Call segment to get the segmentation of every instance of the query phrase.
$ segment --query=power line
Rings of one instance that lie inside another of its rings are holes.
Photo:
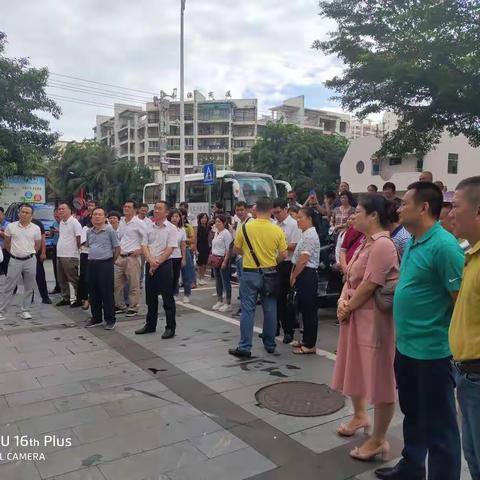
[[[87,93],[98,93],[107,94],[107,95],[132,99],[144,102],[152,101],[152,97],[142,96],[109,90],[87,86],[79,84],[65,82],[61,81],[53,80],[49,80],[48,83],[49,85],[54,86],[58,88],[72,89],[85,91]]]
[[[158,93],[137,89],[134,89],[117,85],[100,82],[91,80],[89,80],[78,77],[63,74],[59,74],[54,72],[49,72],[51,76],[52,75],[81,81],[83,82],[92,83],[100,85],[107,86],[119,89],[137,92],[144,93],[151,95],[157,95]]]
[[[80,104],[90,106],[98,107],[102,108],[106,108],[113,111],[113,107],[110,105],[99,103],[92,102],[85,100],[73,97],[68,97],[60,95],[53,94],[49,94],[49,98],[50,97],[57,99],[61,102],[65,101],[68,102]]]

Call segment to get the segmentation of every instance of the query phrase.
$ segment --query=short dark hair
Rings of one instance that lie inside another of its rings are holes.
[[[156,201],[154,205],[159,204],[163,204],[165,205],[167,210],[170,208],[169,203],[167,201],[161,200],[157,200],[159,201]]]
[[[370,184],[367,188],[368,188],[372,187],[376,193],[378,191],[378,187],[374,184]]]
[[[100,203],[99,202],[99,201],[94,199],[91,199],[87,200],[87,206],[90,202],[91,203],[95,204],[96,207],[98,207]]]
[[[398,199],[395,199],[387,201],[387,215],[389,223],[393,224],[399,222],[399,218],[398,209],[399,209],[401,205],[401,201]]]
[[[18,212],[20,212],[21,209],[26,207],[30,209],[33,215],[33,207],[32,205],[27,203],[24,203],[19,206]]]
[[[273,208],[277,208],[286,209],[287,207],[287,202],[283,199],[278,198],[273,201]]]
[[[256,204],[256,208],[257,212],[264,213],[270,213],[271,210],[273,206],[273,204],[272,200],[268,197],[262,197],[257,200]]]
[[[380,225],[385,228],[386,228],[389,223],[389,220],[387,210],[388,203],[384,196],[377,193],[367,193],[359,196],[359,205],[362,206],[369,215],[376,212],[378,216]]]
[[[295,194],[293,195],[297,196],[297,194],[295,190],[291,190],[287,192],[287,196],[289,194]]]
[[[107,218],[113,217],[117,217],[119,221],[121,218],[121,213],[115,210],[111,210],[113,211],[109,211],[107,215]]]
[[[473,176],[463,180],[457,185],[456,190],[466,190],[466,196],[469,202],[476,205],[480,204],[480,176]]]
[[[182,202],[180,202],[179,207],[182,208],[186,208],[188,211],[189,206],[188,202],[184,201]]]
[[[218,214],[217,216],[216,214],[215,220],[220,220],[225,226],[227,223],[227,218],[225,214]]]
[[[384,191],[388,189],[393,190],[393,192],[396,192],[396,187],[394,183],[390,182],[386,182],[383,186],[383,188],[382,190]]]
[[[57,208],[61,206],[62,205],[66,205],[71,211],[72,209],[72,207],[69,202],[65,201],[61,200],[63,201],[60,201]]]
[[[5,213],[5,211],[3,207],[0,207],[0,212]]]
[[[124,203],[124,205],[128,203],[131,203],[134,209],[138,209],[138,205],[136,201],[133,199],[127,199]]]
[[[325,193],[325,197],[330,198],[334,200],[335,200],[337,195],[335,195],[337,194],[333,191],[330,190]]]
[[[437,220],[439,219],[442,207],[443,201],[443,194],[440,188],[434,184],[429,182],[422,182],[418,181],[413,183],[408,186],[408,190],[414,190],[414,200],[417,204],[420,203],[429,203],[429,211],[432,217]]]
[[[224,210],[224,206],[222,202],[218,201],[214,203],[214,204],[217,209]]]
[[[289,212],[293,212],[297,213],[299,212],[301,207],[300,207],[297,205],[292,205],[294,206],[290,206],[288,210]]]
[[[147,203],[141,203],[139,206],[139,208],[147,208],[148,210],[149,206]]]
[[[180,228],[183,227],[183,219],[181,211],[178,209],[175,208],[170,210],[167,216],[167,220],[171,222],[171,220],[174,214],[176,214],[179,216],[180,220],[178,225]]]
[[[315,216],[315,212],[313,208],[309,207],[303,207],[299,209],[299,213],[300,212],[304,213],[304,215],[311,219],[313,223],[313,220]]]
[[[92,211],[92,216],[93,214],[96,210],[102,210],[106,216],[106,212],[105,208],[98,206],[96,206]]]
[[[451,202],[445,202],[445,200],[442,204],[442,209],[444,208],[448,208],[450,211],[453,207],[453,206]]]
[[[244,201],[240,201],[235,204],[235,209],[238,208],[248,208],[248,206],[246,202]]]

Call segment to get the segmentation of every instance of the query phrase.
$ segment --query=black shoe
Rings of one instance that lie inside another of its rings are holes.
[[[265,345],[265,351],[266,349],[267,353],[271,354],[275,353],[275,347],[266,347]]]
[[[55,306],[59,307],[64,306],[68,306],[70,305],[70,301],[68,300],[63,299],[55,304],[57,305]]]
[[[74,302],[70,305],[70,308],[77,308],[82,306],[84,304],[80,301],[78,300]]]
[[[175,331],[171,329],[168,328],[167,327],[161,337],[163,339],[169,339],[174,337],[175,335]]]
[[[118,308],[120,307],[115,307],[115,314],[125,314],[127,310],[126,309]]]
[[[103,322],[101,321],[94,321],[91,319],[89,320],[88,320],[85,326],[85,328],[90,328],[97,327],[103,325]]]
[[[408,466],[403,459],[393,467],[387,468],[380,468],[374,471],[377,478],[384,480],[426,480],[426,473],[425,468],[413,467]]]
[[[232,348],[228,350],[228,352],[229,354],[239,358],[251,358],[251,352],[238,349],[238,347],[236,348]]]
[[[126,312],[126,317],[133,317],[137,315],[139,313],[135,310],[131,309],[127,309]]]
[[[42,299],[42,303],[45,304],[52,304],[52,302],[50,298],[44,298],[46,299]]]
[[[286,344],[290,344],[293,340],[293,335],[287,334],[285,334],[283,339],[283,343]]]
[[[147,327],[145,324],[145,326],[135,331],[135,334],[139,335],[151,333],[155,333],[156,329],[155,328]]]
[[[115,327],[115,322],[111,323],[106,323],[104,329],[105,330],[113,330]]]
[[[52,294],[52,295],[61,293],[61,289],[59,288],[55,288],[50,292],[48,293],[51,294]]]
[[[259,333],[258,336],[259,338],[263,339],[263,333]]]

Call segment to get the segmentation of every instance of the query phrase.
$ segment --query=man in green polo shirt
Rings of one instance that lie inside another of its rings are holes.
[[[454,305],[460,286],[464,261],[463,253],[454,236],[441,227],[438,222],[443,200],[442,191],[430,182],[417,182],[409,186],[399,210],[400,221],[412,236],[405,248],[394,298],[394,315],[397,339],[397,352],[395,363],[400,407],[404,416],[403,430],[404,436],[404,447],[401,460],[395,467],[378,469],[375,473],[379,479],[402,480],[420,480],[425,478],[425,459],[428,452],[428,480],[460,480],[461,451],[454,393],[455,386],[448,337],[448,331]]]

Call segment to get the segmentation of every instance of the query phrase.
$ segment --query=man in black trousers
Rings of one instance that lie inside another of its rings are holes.
[[[158,316],[158,295],[162,295],[163,305],[166,316],[166,328],[161,338],[166,339],[175,337],[176,321],[176,308],[174,296],[173,271],[172,261],[170,257],[178,243],[176,227],[167,220],[168,206],[167,202],[162,201],[155,203],[154,210],[153,225],[145,235],[142,247],[146,262],[145,269],[145,285],[146,301],[148,309],[145,326],[135,331],[138,335],[156,332]]]
[[[113,330],[115,323],[114,276],[114,264],[120,252],[119,241],[116,233],[110,225],[106,224],[106,213],[104,209],[100,207],[96,207],[92,212],[91,220],[93,225],[91,229],[87,231],[87,246],[89,247],[88,268],[87,273],[88,277],[89,294],[92,317],[86,324],[86,328],[89,328],[103,325],[102,316],[102,308],[105,325],[105,330]]]
[[[36,253],[37,266],[36,273],[36,281],[38,289],[42,299],[42,303],[47,304],[51,304],[52,302],[49,297],[48,287],[47,287],[45,271],[44,266],[44,262],[47,258],[46,249],[46,238],[45,229],[42,222],[36,219],[32,219],[32,223],[36,224],[40,228],[41,234],[41,247],[40,251]],[[32,299],[33,302],[33,296]]]

